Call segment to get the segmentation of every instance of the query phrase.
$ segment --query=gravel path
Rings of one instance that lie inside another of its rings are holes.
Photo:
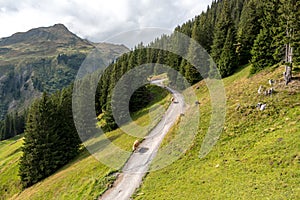
[[[121,173],[118,176],[116,181],[114,182],[113,187],[106,191],[99,199],[102,200],[126,200],[130,199],[130,198],[137,188],[139,188],[142,182],[142,179],[145,175],[149,167],[151,162],[155,156],[163,139],[170,129],[175,123],[177,118],[180,114],[184,112],[184,101],[183,96],[179,93],[175,91],[170,88],[165,88],[172,92],[175,102],[171,104],[162,119],[139,146],[138,150],[133,153],[124,166]],[[154,84],[161,86],[161,81],[151,82]]]

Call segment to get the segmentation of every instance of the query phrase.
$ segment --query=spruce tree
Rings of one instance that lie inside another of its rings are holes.
[[[223,47],[219,62],[218,63],[218,67],[220,71],[220,74],[224,77],[231,75],[234,71],[234,70],[237,65],[237,59],[234,42],[235,40],[235,34],[236,34],[234,26],[232,26],[228,29],[227,34],[227,36]]]
[[[299,53],[300,47],[299,49],[300,39],[300,21],[299,23],[300,17],[300,2],[296,0],[281,0],[280,2],[279,17],[279,23],[277,29],[278,34],[277,34],[275,38],[277,47],[274,56],[275,59],[283,59],[285,55],[286,45],[290,44],[294,51],[293,54],[294,54],[293,61],[297,64],[299,64]]]
[[[51,147],[55,145],[55,141],[56,135],[50,134],[53,130],[53,127],[48,126],[51,119],[53,119],[53,106],[47,94],[43,94],[43,96],[41,100],[34,103],[29,111],[26,126],[24,144],[23,149],[22,147],[23,154],[20,160],[20,165],[19,172],[21,180],[23,187],[27,187],[32,185],[38,182],[38,181],[51,174],[53,167],[53,161],[51,158],[52,156]]]
[[[61,162],[62,160],[61,165],[65,164],[76,156],[80,152],[78,152],[81,142],[76,129],[73,118],[72,107],[72,87],[68,87],[68,88],[62,90],[62,91],[58,97],[59,99],[57,106],[56,119],[54,126],[56,126],[55,129],[56,133],[54,134],[58,135],[58,139],[56,147],[61,148],[61,149],[60,153],[62,157]]]
[[[58,169],[67,163],[77,155],[80,143],[73,120],[72,111],[72,101],[71,103],[72,95],[72,89],[68,88],[51,96],[51,97],[44,93],[42,99],[35,102],[31,107],[29,111],[26,124],[24,144],[23,149],[22,147],[23,154],[20,160],[20,164],[19,173],[23,187],[28,187],[34,184],[55,172]]]
[[[265,68],[273,65],[280,61],[281,59],[277,57],[274,57],[278,44],[275,43],[275,38],[278,33],[278,28],[277,30],[279,20],[278,19],[279,15],[278,12],[280,5],[280,0],[270,0],[263,3],[263,16],[261,20],[262,29],[260,31],[254,43],[254,45],[251,51],[252,57],[251,62],[253,66],[251,70],[251,74],[257,72]]]
[[[236,66],[235,46],[234,46],[236,34],[234,24],[231,17],[231,13],[228,0],[224,0],[222,9],[220,16],[219,14],[217,25],[216,25],[214,38],[211,55],[220,71],[221,77],[225,77],[231,74]],[[228,51],[229,52],[224,52],[224,51]]]
[[[237,36],[240,47],[238,51],[239,57],[239,64],[243,65],[244,64],[248,64],[251,59],[252,55],[251,54],[251,50],[254,44],[254,42],[256,38],[260,31],[261,27],[260,23],[258,23],[262,16],[262,10],[261,1],[257,0],[250,0],[246,2],[244,6],[241,14],[241,18],[238,30]]]

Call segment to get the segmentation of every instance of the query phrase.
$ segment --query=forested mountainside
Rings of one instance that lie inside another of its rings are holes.
[[[17,33],[9,37],[0,39],[0,120],[4,120],[0,124],[0,139],[9,138],[23,131],[20,128],[24,122],[24,115],[23,110],[29,106],[35,98],[40,97],[43,92],[52,93],[69,85],[74,79],[81,64],[89,52],[96,47],[106,55],[105,59],[109,62],[128,50],[125,46],[104,43],[98,44],[84,40],[72,33],[62,24],[57,24],[50,27],[35,28],[24,33]]]
[[[296,0],[268,0],[264,1],[254,0],[219,0],[212,2],[212,5],[208,7],[206,11],[197,16],[193,19],[175,28],[175,33],[169,36],[165,35],[155,40],[145,47],[141,44],[133,51],[123,55],[114,63],[110,65],[100,80],[96,96],[96,107],[99,114],[108,121],[111,128],[116,128],[111,112],[110,102],[112,89],[124,73],[137,66],[147,63],[157,63],[167,65],[178,71],[192,84],[197,82],[206,77],[202,77],[197,69],[185,59],[171,52],[154,48],[172,44],[172,41],[176,41],[176,32],[182,33],[198,42],[210,54],[217,66],[222,77],[226,77],[234,73],[239,66],[252,63],[251,74],[255,73],[265,68],[278,64],[282,64],[290,66],[295,65],[299,65],[300,61],[300,2]],[[183,47],[175,47],[187,57],[193,57],[195,49],[191,44]],[[285,61],[286,47],[287,43],[293,49],[293,63]],[[168,74],[174,82],[178,81],[176,75]],[[209,76],[209,69],[203,69],[208,72],[201,75]],[[157,70],[152,69],[154,73]]]

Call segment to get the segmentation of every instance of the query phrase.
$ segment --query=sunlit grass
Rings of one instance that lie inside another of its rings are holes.
[[[12,139],[0,142],[0,163],[1,169],[0,180],[1,184],[0,189],[0,199],[18,199],[22,200],[59,199],[95,199],[109,187],[115,179],[114,173],[116,169],[111,168],[102,163],[93,156],[84,148],[79,156],[70,163],[51,176],[36,184],[22,191],[19,177],[18,176],[18,161],[22,153],[19,148],[23,145],[21,136]],[[159,121],[164,113],[164,108],[167,108],[169,104],[169,93],[165,93],[157,92],[158,96],[157,95],[153,104],[138,113],[134,113],[134,123],[141,126],[146,125],[156,126],[154,122],[150,122],[149,116],[155,116],[155,121]],[[119,129],[105,134],[105,138],[110,140],[115,145],[127,152],[131,153],[132,144],[136,138],[126,133]],[[90,141],[90,144],[97,143],[102,138],[95,138]],[[144,130],[145,135],[148,130]],[[133,131],[133,134],[138,134]]]
[[[21,186],[17,172],[18,168],[18,161],[22,153],[21,152],[21,148],[23,141],[22,135],[21,135],[8,140],[2,141],[0,141],[0,183],[1,181],[0,188],[0,199],[6,199],[12,195],[21,191]]]
[[[297,79],[286,87],[283,83],[282,72],[284,68],[279,68],[262,72],[249,78],[249,66],[243,68],[236,74],[224,80],[227,100],[225,126],[220,138],[209,154],[203,159],[199,159],[199,153],[203,139],[210,123],[211,105],[209,94],[204,82],[199,83],[200,88],[197,92],[200,102],[200,124],[195,140],[191,141],[192,145],[190,149],[175,162],[171,165],[158,171],[150,172],[143,181],[143,186],[134,194],[134,199],[254,199],[300,199],[300,136],[300,106],[299,102],[300,96],[300,83]],[[268,88],[268,80],[272,77],[276,82],[274,86],[276,93],[271,96],[258,95],[257,91],[260,84]],[[257,110],[256,105],[259,101],[267,104],[266,110],[262,111]],[[164,146],[172,137],[172,131],[165,137]],[[294,77],[299,77],[299,73],[294,73]],[[172,130],[176,130],[175,126]]]

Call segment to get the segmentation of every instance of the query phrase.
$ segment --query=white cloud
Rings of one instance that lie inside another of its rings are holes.
[[[122,0],[90,0],[86,1],[82,0],[27,0],[18,1],[8,0],[0,0],[0,37],[6,37],[16,32],[26,31],[32,28],[44,26],[50,26],[56,23],[63,23],[73,32],[82,37],[95,41],[100,42],[113,35],[122,32],[147,27],[157,27],[172,30],[175,26],[184,22],[205,10],[212,0]]]

